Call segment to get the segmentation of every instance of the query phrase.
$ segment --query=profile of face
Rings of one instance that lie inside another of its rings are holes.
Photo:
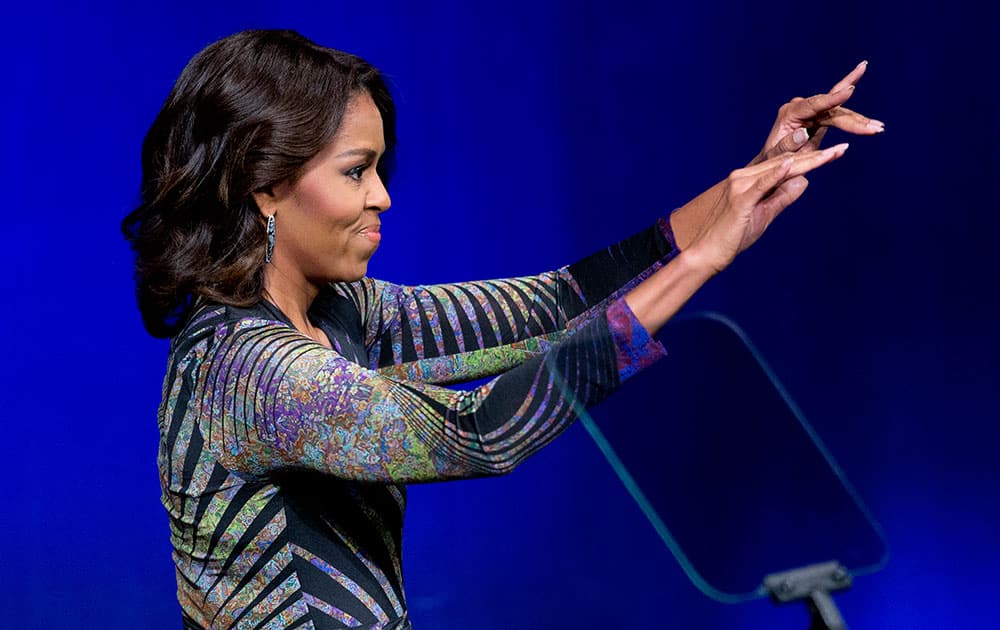
[[[368,261],[376,250],[381,239],[380,214],[390,207],[390,199],[384,184],[375,169],[385,150],[382,118],[368,92],[358,92],[349,101],[339,128],[331,142],[305,165],[300,177],[293,182],[283,182],[269,191],[253,193],[255,200],[264,217],[275,215],[275,245],[271,264],[276,272],[292,281],[303,280],[317,286],[330,282],[351,282],[365,277]]]

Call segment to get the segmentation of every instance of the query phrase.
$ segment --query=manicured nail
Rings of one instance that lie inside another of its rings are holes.
[[[849,147],[849,143],[843,143],[828,148],[823,152],[827,155],[843,154],[847,149]]]
[[[868,60],[863,60],[863,61],[859,63],[857,67],[860,67],[865,66],[869,63]]]
[[[809,136],[808,131],[804,128],[799,128],[794,132],[792,137],[793,141],[797,144],[801,144],[808,140]]]
[[[867,125],[867,128],[871,131],[878,133],[884,131],[885,124],[881,121],[871,119]]]

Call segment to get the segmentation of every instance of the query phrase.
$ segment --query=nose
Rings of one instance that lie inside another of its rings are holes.
[[[372,179],[374,183],[368,193],[367,198],[367,204],[368,208],[382,212],[388,210],[391,205],[391,199],[381,177],[376,176]]]

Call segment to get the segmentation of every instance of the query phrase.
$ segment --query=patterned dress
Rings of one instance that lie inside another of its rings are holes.
[[[267,302],[245,309],[208,303],[196,308],[183,330],[172,340],[159,415],[162,500],[169,513],[174,562],[185,628],[409,628],[401,571],[401,536],[407,483],[505,474],[554,438],[574,420],[576,405],[593,406],[617,388],[621,382],[664,353],[639,324],[620,296],[667,261],[676,251],[666,220],[569,267],[533,277],[406,288],[370,279],[325,287],[312,305],[309,317],[326,332],[334,351],[295,331],[281,312]],[[472,391],[456,391],[440,385],[500,374]]]

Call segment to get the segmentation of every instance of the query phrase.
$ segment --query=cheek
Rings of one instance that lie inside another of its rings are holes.
[[[301,188],[297,196],[296,203],[304,215],[314,222],[333,228],[346,228],[357,222],[363,210],[363,201],[356,190],[352,190],[350,186],[342,186],[329,183],[323,186],[315,185]]]

